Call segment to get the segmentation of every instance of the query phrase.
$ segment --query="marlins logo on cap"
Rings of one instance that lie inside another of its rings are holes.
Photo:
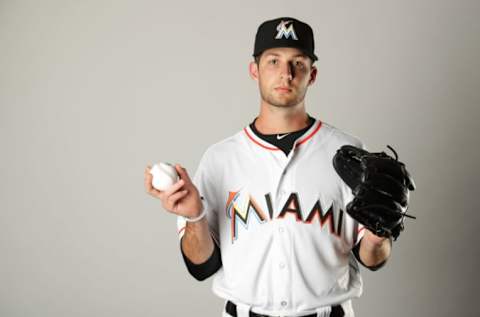
[[[294,18],[288,17],[283,17],[266,21],[261,24],[258,28],[255,39],[254,50],[253,56],[255,57],[260,55],[264,51],[271,48],[288,47],[297,48],[302,51],[314,61],[318,59],[314,52],[314,38],[312,28],[307,24]]]
[[[275,38],[278,39],[282,39],[280,38],[285,37],[287,39],[291,37],[292,39],[297,40],[298,40],[297,36],[295,32],[294,27],[291,20],[286,21],[282,21],[278,24],[277,29],[278,32]],[[289,25],[288,27],[286,26]]]

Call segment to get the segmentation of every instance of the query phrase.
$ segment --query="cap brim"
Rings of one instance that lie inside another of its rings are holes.
[[[305,51],[301,49],[300,49],[304,54],[312,59],[312,62],[314,62],[318,60],[318,58],[314,53],[310,53]],[[262,54],[266,49],[261,51],[260,51],[253,54],[251,55],[255,58]],[[288,47],[290,46],[286,46],[284,47]]]

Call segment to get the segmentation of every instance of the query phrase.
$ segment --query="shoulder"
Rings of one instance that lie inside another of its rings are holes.
[[[328,135],[328,142],[332,147],[337,148],[341,147],[343,145],[351,145],[362,148],[366,148],[365,147],[364,143],[356,136],[340,129],[326,122],[322,122],[322,126],[321,129],[325,129],[324,131],[324,135]]]
[[[218,155],[227,154],[231,152],[231,151],[239,146],[244,139],[243,134],[244,134],[243,130],[242,130],[230,136],[208,146],[204,153],[207,155]]]
[[[242,130],[232,135],[225,138],[208,146],[204,152],[201,161],[208,162],[214,162],[218,160],[225,160],[229,156],[238,151],[241,146],[241,144],[245,142],[244,131]]]

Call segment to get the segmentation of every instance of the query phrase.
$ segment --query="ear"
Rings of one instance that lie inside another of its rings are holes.
[[[251,78],[257,81],[258,81],[258,65],[255,61],[251,61],[249,65],[249,73]]]
[[[315,82],[318,70],[317,69],[315,66],[311,66],[310,77],[308,85],[310,85],[314,83]]]

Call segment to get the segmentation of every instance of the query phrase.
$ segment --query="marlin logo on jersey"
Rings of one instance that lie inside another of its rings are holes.
[[[293,21],[290,20],[286,21],[282,21],[278,24],[277,29],[278,32],[275,38],[276,39],[280,39],[285,36],[285,39],[289,39],[290,37],[294,40],[298,40],[298,38],[294,29],[293,24],[287,25]]]
[[[227,217],[231,219],[231,239],[232,243],[237,239],[237,235],[238,229],[237,225],[239,223],[248,229],[249,219],[250,212],[254,215],[260,223],[264,223],[267,218],[265,214],[254,198],[248,195],[247,199],[241,199],[241,190],[236,192],[229,192],[229,197],[227,201],[226,211]]]
[[[252,196],[241,191],[229,192],[229,196],[227,200],[226,209],[226,215],[231,221],[230,230],[231,228],[231,242],[234,243],[238,237],[238,224],[241,224],[245,229],[249,228],[250,215],[253,215],[259,224],[263,224],[273,219],[273,206],[270,192],[264,196],[268,211],[269,219],[259,204]],[[340,237],[342,232],[343,214],[344,210],[339,210],[336,220],[332,202],[328,209],[323,209],[319,200],[317,200],[309,211],[307,216],[303,218],[303,214],[299,200],[298,193],[291,193],[277,217],[277,219],[286,219],[288,215],[292,215],[296,222],[301,222],[305,224],[313,224],[316,217],[321,228],[328,223],[329,233]]]

